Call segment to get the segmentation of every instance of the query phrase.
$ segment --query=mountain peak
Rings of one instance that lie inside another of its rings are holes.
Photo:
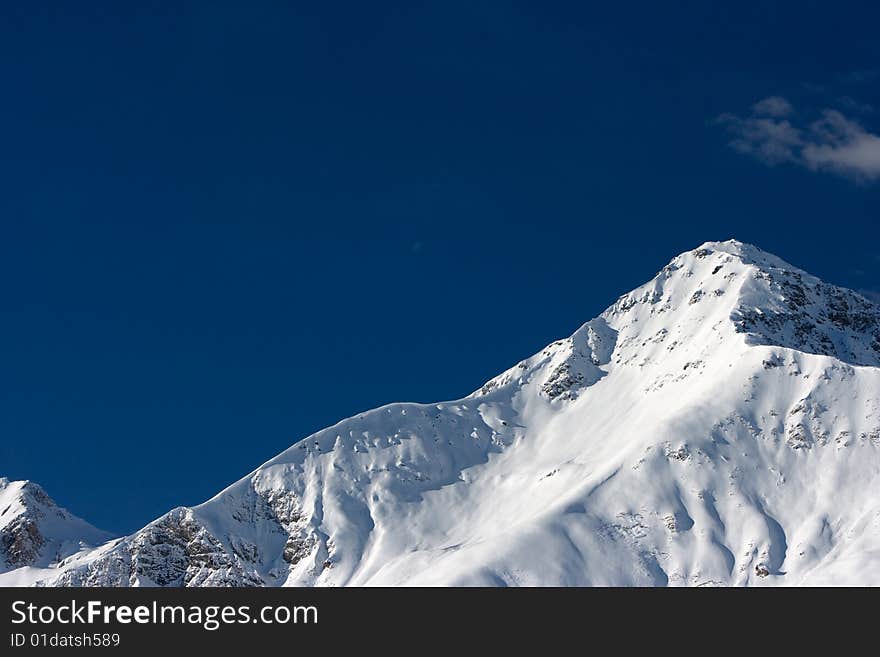
[[[602,315],[618,330],[638,326],[638,332],[672,330],[674,326],[705,327],[707,322],[713,324],[715,336],[722,336],[725,324],[744,336],[748,345],[777,346],[835,358],[854,365],[880,366],[880,307],[851,290],[826,283],[759,247],[734,240],[722,242],[707,242],[672,259],[651,281],[622,297]],[[682,336],[691,341],[695,336]]]
[[[755,245],[735,239],[729,239],[724,241],[708,241],[689,251],[680,254],[670,262],[672,263],[707,258],[713,256],[717,259],[735,258],[747,265],[751,265],[761,269],[778,269],[806,273],[778,256],[766,251]]]
[[[673,259],[652,280],[624,295],[599,316],[505,371],[468,397],[435,404],[394,403],[348,418],[301,440],[201,505],[173,510],[128,537],[62,561],[31,580],[52,585],[103,586],[501,585],[676,585],[880,583],[880,505],[868,494],[880,485],[877,450],[880,445],[880,321],[877,307],[853,292],[823,282],[752,245],[730,240],[706,243]]]

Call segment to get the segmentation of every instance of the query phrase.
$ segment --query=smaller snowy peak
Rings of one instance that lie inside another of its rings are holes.
[[[57,508],[54,502],[38,484],[30,481],[11,481],[5,477],[0,480],[0,527],[4,527],[23,514],[28,513],[41,517],[47,512],[54,512]]]
[[[0,573],[26,566],[44,567],[56,563],[73,554],[106,541],[110,538],[109,534],[97,529],[56,504],[41,486],[31,481],[11,481],[5,477],[0,479]]]

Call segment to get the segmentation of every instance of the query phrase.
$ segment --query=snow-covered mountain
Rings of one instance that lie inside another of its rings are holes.
[[[105,543],[111,536],[107,533],[99,530],[57,505],[38,484],[28,481],[10,481],[6,478],[0,478],[0,585],[14,585],[57,574],[59,566],[66,559],[79,554],[89,553],[95,546]]]
[[[753,246],[732,241],[706,244],[675,258],[649,282],[619,299],[601,315],[458,400],[434,404],[396,403],[361,414],[302,440],[203,504],[171,511],[134,534],[73,555],[30,579],[42,585],[276,586],[287,585],[723,585],[880,584],[880,308],[853,292],[826,283]]]

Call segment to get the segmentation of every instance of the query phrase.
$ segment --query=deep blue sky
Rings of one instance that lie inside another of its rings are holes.
[[[671,257],[704,241],[734,237],[757,244],[830,281],[859,289],[880,290],[879,183],[788,164],[772,167],[730,148],[719,114],[747,115],[753,102],[777,94],[789,99],[801,120],[834,106],[875,133],[880,123],[868,104],[879,104],[878,9],[839,3],[646,3],[444,2],[430,3],[20,3],[0,9],[0,276],[0,474],[39,481],[60,503],[103,528],[130,532],[175,505],[199,503],[306,434],[360,411],[397,400],[433,401],[457,397],[599,313],[620,294],[647,280]]]

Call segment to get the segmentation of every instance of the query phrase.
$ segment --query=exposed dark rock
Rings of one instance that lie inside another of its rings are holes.
[[[46,542],[40,532],[36,521],[25,515],[20,515],[0,530],[0,548],[3,552],[7,565],[13,568],[30,565],[38,559],[41,550]]]

